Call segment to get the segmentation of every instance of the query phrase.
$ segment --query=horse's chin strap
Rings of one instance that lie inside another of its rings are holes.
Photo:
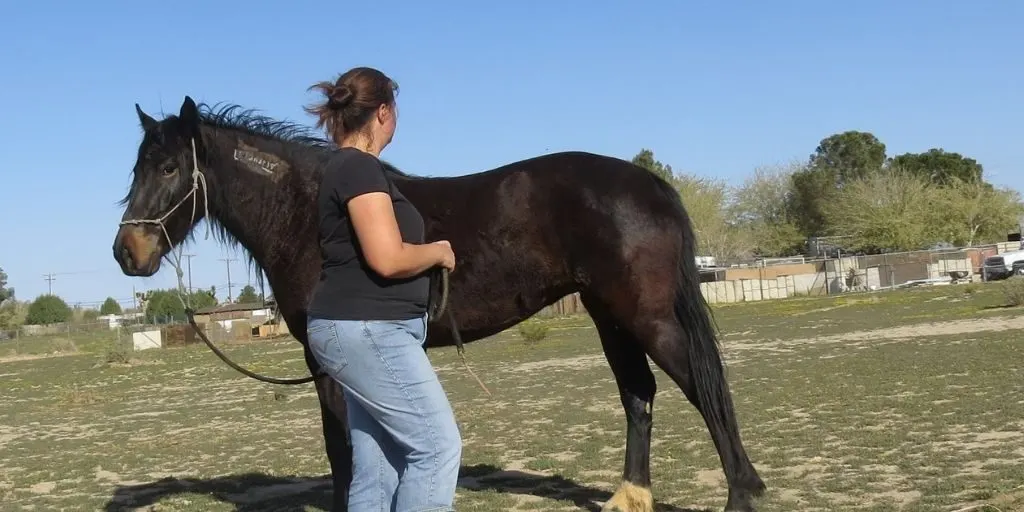
[[[187,313],[191,310],[184,285],[184,274],[181,264],[181,260],[184,248],[182,243],[179,247],[176,255],[173,249],[174,244],[166,227],[165,221],[190,198],[192,199],[192,211],[190,225],[195,221],[199,198],[198,193],[202,187],[204,215],[207,220],[206,234],[204,239],[208,239],[210,233],[208,199],[208,189],[206,179],[199,167],[195,140],[194,137],[191,141],[193,168],[191,175],[192,179],[192,186],[188,193],[165,213],[161,217],[154,219],[129,219],[121,221],[119,225],[131,225],[154,224],[160,227],[168,245],[168,258],[175,267],[179,291],[179,299]]]

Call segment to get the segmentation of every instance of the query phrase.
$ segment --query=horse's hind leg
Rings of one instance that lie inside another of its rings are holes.
[[[689,401],[702,415],[720,459],[729,489],[726,511],[750,512],[754,510],[753,498],[763,493],[765,486],[749,459],[741,440],[731,397],[708,320],[704,315],[700,298],[686,298],[687,294],[700,294],[699,290],[684,289],[681,298],[672,282],[654,279],[655,271],[642,275],[627,276],[623,281],[605,283],[602,291],[591,290],[588,311],[596,310],[595,324],[613,334],[601,333],[606,355],[611,363],[621,390],[625,384],[632,384],[622,394],[630,427],[627,439],[627,477],[644,477],[638,482],[649,482],[647,458],[650,441],[651,411],[638,409],[651,403],[645,396],[653,397],[653,376],[648,395],[642,387],[651,372],[645,362],[639,363],[644,353],[679,386]],[[606,337],[615,339],[614,351],[609,351]],[[642,462],[629,458],[643,456]]]
[[[640,345],[634,342],[629,332],[617,325],[612,317],[599,302],[584,295],[583,301],[598,330],[604,352],[615,377],[627,422],[627,432],[623,480],[619,488],[602,508],[602,512],[653,512],[649,463],[652,427],[653,400],[656,390],[656,382],[648,364],[646,355]]]
[[[762,494],[765,487],[748,457],[742,444],[730,394],[724,376],[719,375],[717,382],[700,382],[694,374],[699,370],[693,367],[698,364],[709,364],[705,361],[693,361],[689,345],[697,342],[689,340],[685,331],[675,323],[657,322],[659,334],[649,337],[654,342],[649,344],[647,352],[651,358],[681,389],[688,400],[701,414],[709,431],[723,467],[729,490],[725,511],[750,512],[754,510],[753,498]],[[700,384],[704,386],[704,390],[699,389]]]

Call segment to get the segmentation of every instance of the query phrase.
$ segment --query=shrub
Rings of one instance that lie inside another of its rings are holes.
[[[108,350],[105,355],[105,362],[109,364],[129,364],[131,361],[131,355],[129,351],[122,347],[115,347]]]
[[[102,315],[116,315],[122,313],[122,309],[119,303],[112,297],[108,297],[101,306],[99,312]]]
[[[525,341],[530,342],[537,342],[544,339],[546,337],[549,327],[536,321],[529,320],[519,324],[519,332]]]
[[[1001,284],[1008,306],[1020,306],[1024,305],[1024,277],[1011,277]]]
[[[25,323],[31,325],[45,325],[66,322],[72,317],[72,309],[58,296],[48,294],[39,296],[29,307],[26,316]]]

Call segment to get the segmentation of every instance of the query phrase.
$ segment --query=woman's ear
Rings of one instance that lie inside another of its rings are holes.
[[[387,124],[389,118],[393,113],[390,108],[387,104],[382,104],[378,107],[377,114],[377,121],[382,125]]]

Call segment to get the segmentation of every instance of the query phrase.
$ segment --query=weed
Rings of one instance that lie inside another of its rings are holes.
[[[1002,290],[1008,305],[1014,307],[1024,305],[1024,277],[1012,277],[1001,283]]]
[[[130,353],[123,348],[117,347],[108,350],[105,355],[104,361],[108,364],[129,364],[131,361]]]
[[[521,323],[518,328],[520,334],[525,341],[533,343],[541,341],[547,336],[549,328],[545,324],[532,320],[528,320]]]

